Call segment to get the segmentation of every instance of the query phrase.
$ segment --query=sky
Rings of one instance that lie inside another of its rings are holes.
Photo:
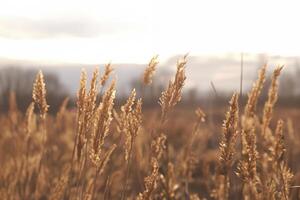
[[[300,56],[300,31],[298,27],[300,16],[298,1],[258,0],[245,1],[241,0],[211,0],[207,1],[197,0],[186,0],[182,1],[176,0],[154,0],[150,1],[134,0],[87,0],[83,1],[71,0],[1,0],[0,13],[0,57],[12,59],[22,59],[38,61],[78,63],[104,63],[110,61],[117,63],[146,63],[154,54],[159,54],[162,61],[166,61],[172,56],[189,52],[192,56],[201,55],[220,55],[233,52],[266,53],[274,55],[291,56]]]

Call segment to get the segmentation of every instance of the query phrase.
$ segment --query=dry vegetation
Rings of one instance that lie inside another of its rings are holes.
[[[54,116],[48,114],[47,91],[42,72],[38,73],[33,88],[33,102],[29,105],[26,113],[22,113],[18,110],[14,94],[11,92],[9,113],[0,116],[0,161],[1,165],[0,176],[0,198],[17,200],[42,199],[77,199],[87,200],[98,199],[137,199],[141,200],[152,199],[218,199],[222,200],[231,199],[274,199],[283,200],[300,198],[298,190],[299,175],[294,176],[299,170],[299,137],[294,130],[293,120],[297,120],[295,114],[289,118],[282,115],[282,119],[276,120],[274,107],[278,96],[278,79],[283,67],[278,67],[273,73],[267,101],[261,111],[256,108],[266,77],[266,66],[262,67],[257,80],[249,93],[246,105],[241,105],[238,94],[232,94],[227,113],[223,114],[224,118],[223,125],[207,123],[205,109],[196,108],[194,115],[173,109],[181,100],[181,94],[186,79],[185,72],[187,55],[177,62],[177,69],[174,79],[170,81],[159,100],[161,111],[142,111],[143,98],[133,89],[124,105],[119,108],[114,107],[116,92],[116,80],[108,81],[113,70],[110,63],[106,66],[104,74],[100,76],[96,68],[88,87],[86,71],[82,70],[78,92],[76,112],[67,109],[68,98],[64,101],[58,113]],[[158,57],[154,56],[145,71],[143,79],[145,86],[150,85],[158,63]]]

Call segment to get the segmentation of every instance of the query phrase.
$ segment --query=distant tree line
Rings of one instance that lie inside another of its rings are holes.
[[[278,104],[286,106],[300,106],[300,65],[294,72],[284,71],[281,75],[279,85],[279,95]],[[227,105],[229,99],[232,94],[226,91],[215,90],[212,85],[205,93],[201,93],[196,87],[192,88],[185,88],[184,95],[181,105],[195,106],[199,104],[199,102],[205,102],[206,104],[223,105]],[[157,101],[160,96],[162,92],[168,84],[165,80],[170,80],[171,76],[170,72],[166,71],[161,72],[163,73],[157,73],[154,77],[153,83],[149,86],[145,86],[140,79],[133,79],[131,82],[131,86],[137,90],[140,95],[144,100],[144,104],[147,106],[153,106],[157,104]],[[263,104],[267,98],[268,94],[269,87],[271,82],[271,78],[270,73],[266,80],[262,93],[260,100],[257,104]],[[246,103],[247,97],[247,92],[244,88],[244,93],[242,94],[241,101]],[[253,76],[253,83],[256,79],[258,69]]]
[[[7,111],[9,107],[9,98],[13,92],[14,93],[17,105],[20,110],[24,111],[27,107],[32,101],[32,89],[34,80],[36,75],[38,71],[33,69],[26,69],[14,66],[9,66],[0,69],[0,110],[3,112]],[[49,111],[52,112],[56,112],[62,102],[64,98],[68,96],[68,92],[64,85],[61,82],[56,74],[45,71],[43,71],[44,76],[47,89],[47,101],[50,106]]]
[[[0,67],[0,112],[6,112],[9,108],[9,98],[12,97],[10,93],[15,93],[14,96],[19,110],[25,111],[27,107],[32,101],[32,87],[38,70],[21,68],[16,66]],[[158,100],[162,92],[168,84],[166,81],[171,79],[172,75],[169,71],[161,71],[154,76],[153,84],[149,86],[145,86],[139,78],[131,80],[131,86],[137,90],[137,94],[144,99],[144,107],[149,107],[158,106]],[[214,91],[212,87],[206,93],[200,93],[197,88],[189,88],[184,90],[184,95],[181,104],[178,106],[198,106],[199,104],[203,106],[220,106],[227,105],[229,97],[232,95],[227,92],[221,91]],[[279,96],[278,104],[286,106],[300,106],[300,66],[293,73],[287,72],[282,73],[280,80]],[[65,98],[70,96],[68,89],[63,84],[57,75],[52,72],[43,71],[47,90],[47,101],[50,106],[49,111],[55,113],[58,109]],[[267,97],[270,83],[270,75],[266,81],[259,104],[263,103]],[[125,101],[126,97],[121,95],[117,97],[116,105],[120,105]],[[76,100],[76,96],[74,96],[69,98],[69,106],[74,107]],[[245,103],[248,94],[244,91],[241,101]]]

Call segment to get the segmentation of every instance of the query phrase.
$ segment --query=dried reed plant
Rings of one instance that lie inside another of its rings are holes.
[[[185,68],[187,61],[186,62],[187,55],[185,55],[182,59],[177,62],[177,69],[174,81],[170,81],[167,88],[162,94],[159,100],[159,105],[160,103],[162,111],[161,120],[162,124],[165,122],[167,114],[173,106],[174,107],[181,99],[181,93],[186,79],[185,72]]]
[[[157,55],[153,57],[152,57],[149,63],[148,64],[148,65],[144,72],[143,79],[143,83],[146,85],[150,85],[152,82],[152,78],[156,70],[157,66],[159,62],[158,59],[158,55]]]
[[[46,89],[43,75],[41,71],[39,71],[36,77],[36,79],[33,86],[33,90],[32,97],[37,106],[38,106],[40,113],[41,118],[44,119],[46,118],[46,115],[48,111],[49,105],[47,104],[46,97]]]
[[[162,134],[154,140],[152,141],[151,146],[151,165],[152,169],[151,174],[144,179],[145,186],[145,190],[143,192],[138,194],[137,200],[148,200],[153,198],[152,195],[156,188],[160,173],[159,172],[159,161],[161,158],[166,148],[165,144],[166,140],[166,136],[163,134]]]
[[[264,84],[265,80],[266,68],[265,64],[259,72],[258,78],[256,82],[254,83],[252,88],[248,96],[248,100],[245,109],[244,114],[242,117],[241,123],[242,129],[241,133],[242,139],[241,137],[242,143],[242,157],[240,162],[239,162],[237,174],[243,181],[243,196],[247,199],[259,199],[259,194],[257,190],[257,186],[260,182],[259,176],[257,174],[257,167],[258,153],[256,147],[256,132],[255,128],[257,121],[257,117],[255,114],[257,102]]]
[[[278,66],[274,71],[272,76],[271,85],[268,94],[268,99],[266,103],[265,104],[263,112],[262,132],[262,136],[266,139],[264,140],[269,140],[272,138],[272,134],[270,133],[269,126],[270,123],[272,118],[274,106],[278,98],[278,79],[283,68],[283,66]]]
[[[236,153],[236,149],[235,149],[238,132],[237,128],[238,128],[239,111],[238,104],[238,96],[235,92],[232,97],[230,101],[230,105],[229,110],[226,115],[223,125],[223,131],[222,138],[220,144],[220,156],[218,177],[217,179],[218,181],[216,190],[213,193],[213,197],[217,199],[230,199],[230,187],[231,183],[230,179],[230,175],[232,171],[232,167],[234,160],[234,156]]]
[[[109,77],[114,70],[112,67],[112,65],[113,64],[109,63],[105,65],[105,70],[102,76],[101,77],[99,82],[102,87],[104,86],[109,78]]]
[[[112,109],[113,109],[116,90],[115,89],[115,81],[113,81],[111,85],[103,96],[102,101],[98,107],[96,113],[94,120],[95,120],[94,127],[91,139],[92,146],[90,156],[91,159],[95,165],[98,165],[99,157],[101,154],[102,147],[104,143],[105,138],[107,137],[112,119]]]
[[[135,89],[133,89],[125,104],[121,107],[121,112],[119,116],[115,111],[115,118],[117,122],[118,126],[118,132],[125,135],[125,142],[124,146],[125,152],[126,170],[125,175],[123,190],[121,195],[121,199],[126,199],[126,192],[128,183],[128,179],[130,168],[135,140],[138,134],[139,129],[142,123],[142,100],[140,99],[136,100],[136,93]]]
[[[39,190],[42,185],[41,181],[43,181],[41,178],[42,166],[43,168],[45,154],[46,150],[47,134],[46,115],[47,117],[48,107],[49,107],[46,100],[46,88],[43,75],[41,71],[39,71],[36,77],[36,79],[33,85],[33,89],[32,96],[33,100],[39,109],[41,121],[41,125],[38,129],[42,130],[42,149],[40,155],[37,173],[36,183],[35,194],[35,198],[38,198],[39,194]]]

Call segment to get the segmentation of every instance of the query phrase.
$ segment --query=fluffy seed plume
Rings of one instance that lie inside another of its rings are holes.
[[[152,78],[156,70],[156,68],[159,62],[158,59],[158,55],[157,55],[153,57],[152,57],[147,67],[144,72],[143,79],[144,84],[146,85],[150,85],[152,82]]]
[[[36,77],[36,79],[33,86],[33,90],[32,97],[35,103],[37,104],[40,111],[40,114],[43,119],[47,118],[46,117],[46,114],[48,110],[48,106],[49,107],[46,100],[46,91],[44,79],[43,75],[41,71],[39,71]]]

